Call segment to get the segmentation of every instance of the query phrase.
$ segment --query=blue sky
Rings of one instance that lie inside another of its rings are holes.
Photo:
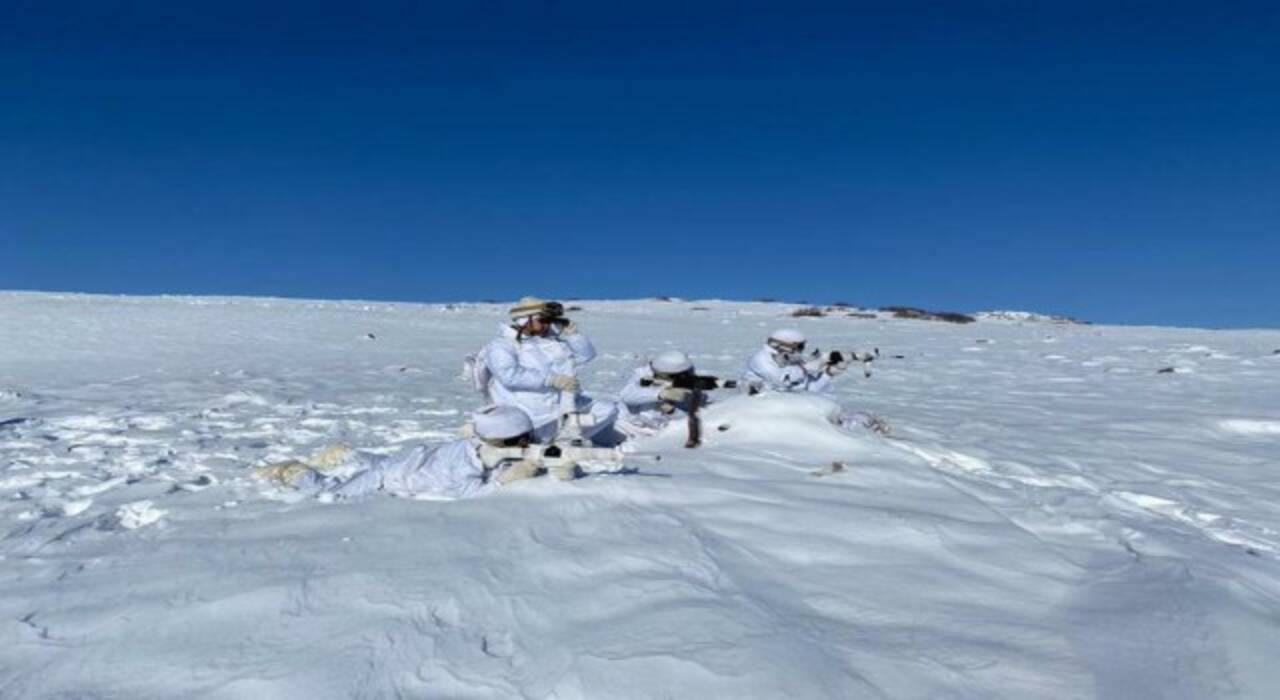
[[[0,288],[135,293],[237,294],[409,300],[508,299],[527,293],[580,297],[684,296],[910,304],[945,309],[1030,308],[1107,322],[1280,327],[1280,5],[1273,3],[605,3],[488,1],[465,3],[162,3],[4,3],[0,28]]]

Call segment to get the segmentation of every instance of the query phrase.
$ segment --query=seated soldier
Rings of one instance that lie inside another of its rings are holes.
[[[492,403],[520,408],[530,417],[537,442],[547,442],[554,438],[560,426],[560,419],[568,412],[590,417],[581,422],[583,437],[596,442],[612,439],[612,426],[618,415],[618,406],[613,402],[594,399],[579,393],[578,368],[595,358],[595,350],[591,342],[563,313],[563,307],[557,302],[526,297],[510,309],[510,322],[500,326],[498,337],[487,344],[474,360],[474,379]]]

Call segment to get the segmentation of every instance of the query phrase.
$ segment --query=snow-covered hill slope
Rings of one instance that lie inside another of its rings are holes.
[[[640,359],[666,347],[685,347],[703,370],[730,375],[775,325],[798,325],[822,347],[881,348],[873,377],[843,376],[833,398],[888,420],[894,437],[840,433],[824,420],[832,405],[807,397],[725,400],[707,410],[707,445],[685,451],[678,434],[653,437],[640,448],[665,455],[634,474],[519,483],[488,498],[451,502],[382,498],[333,505],[266,488],[248,478],[249,467],[340,441],[383,453],[449,438],[477,398],[458,377],[461,358],[490,338],[503,307],[203,298],[133,298],[4,293],[0,306],[0,698],[526,697],[531,698],[994,698],[1275,697],[1280,679],[1280,334],[984,321],[965,325],[842,317],[790,319],[784,305],[710,302],[585,302],[576,316],[602,352],[584,375],[588,391],[611,395]]]

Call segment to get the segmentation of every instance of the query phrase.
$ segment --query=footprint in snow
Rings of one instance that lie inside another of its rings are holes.
[[[1257,529],[1249,525],[1218,514],[1197,510],[1186,503],[1148,494],[1121,490],[1112,492],[1106,498],[1120,505],[1174,521],[1190,527],[1210,538],[1226,544],[1241,547],[1250,555],[1259,556],[1260,552],[1275,552],[1278,548],[1276,544],[1248,531]]]
[[[151,500],[142,500],[126,504],[120,507],[112,514],[101,517],[97,524],[98,529],[105,530],[132,530],[137,529],[160,522],[168,511],[155,507]]]

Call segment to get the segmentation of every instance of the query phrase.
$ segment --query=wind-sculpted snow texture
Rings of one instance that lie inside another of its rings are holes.
[[[984,319],[966,326],[852,317],[790,318],[786,305],[709,302],[586,302],[576,316],[602,352],[583,377],[592,393],[613,393],[641,358],[668,347],[685,347],[703,371],[733,375],[773,326],[799,326],[821,347],[882,349],[872,377],[843,376],[832,398],[888,420],[893,436],[841,432],[825,420],[836,405],[815,397],[727,398],[703,412],[705,447],[685,451],[681,424],[636,446],[664,459],[634,462],[637,472],[517,483],[488,498],[449,502],[383,497],[348,503],[323,503],[250,480],[252,466],[309,453],[335,441],[382,453],[449,438],[477,398],[458,376],[462,357],[490,338],[503,307],[203,298],[132,298],[6,293],[0,304],[0,698],[522,697],[527,698],[1166,698],[1275,697],[1280,677],[1280,333],[1082,326]]]

